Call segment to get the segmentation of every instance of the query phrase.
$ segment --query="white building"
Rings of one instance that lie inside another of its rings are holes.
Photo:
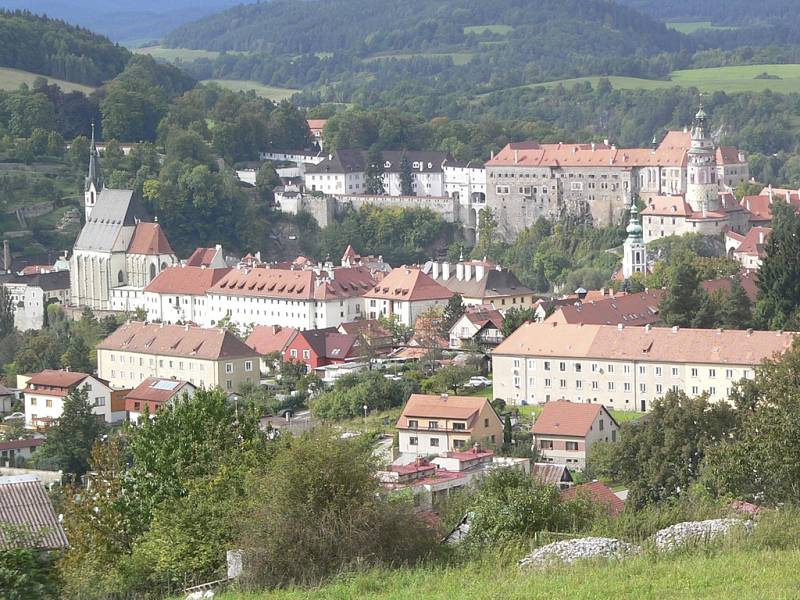
[[[154,377],[148,377],[135,388],[126,393],[125,400],[125,408],[129,422],[137,423],[146,410],[150,418],[154,418],[159,408],[170,404],[184,397],[190,398],[194,396],[197,388],[191,382],[172,379],[166,379]]]
[[[46,370],[30,376],[19,376],[17,385],[23,389],[25,412],[25,426],[29,428],[48,427],[58,420],[63,412],[64,398],[75,389],[87,389],[88,400],[92,407],[92,412],[107,423],[113,423],[124,419],[124,409],[113,405],[113,390],[105,381],[91,375],[75,372],[56,370]]]
[[[70,274],[67,270],[24,275],[18,275],[3,284],[14,305],[14,324],[17,331],[37,330],[42,328],[45,322],[47,306],[52,303],[59,304],[65,306],[69,304],[70,292]]]
[[[184,265],[170,267],[163,271],[143,290],[143,304],[147,312],[147,320],[152,321],[160,321],[166,323],[185,323],[210,324],[208,291],[232,270],[228,268],[207,268],[203,266],[195,267]]]
[[[454,293],[438,283],[420,269],[415,267],[400,267],[394,269],[385,277],[374,285],[364,296],[366,303],[366,314],[368,319],[377,319],[383,316],[387,317],[396,316],[403,325],[413,327],[418,317],[430,308],[437,306],[444,307]]]

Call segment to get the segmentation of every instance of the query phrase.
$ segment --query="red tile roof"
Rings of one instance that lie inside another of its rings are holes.
[[[307,122],[309,129],[314,130],[320,130],[324,129],[326,122],[327,124],[327,119],[308,119]]]
[[[397,424],[397,428],[408,428],[408,418],[453,419],[463,419],[467,421],[466,432],[471,431],[475,419],[488,401],[485,397],[475,397],[417,394],[412,394],[404,407]]]
[[[136,226],[131,242],[128,248],[128,253],[132,254],[149,255],[173,255],[174,253],[162,229],[158,223],[151,223],[139,222]]]
[[[113,333],[97,345],[98,350],[110,350],[211,360],[217,360],[225,358],[240,358],[257,357],[257,353],[229,332],[218,328],[204,328],[186,325],[171,325],[136,322],[128,322],[120,327]]]
[[[594,502],[600,504],[605,505],[610,516],[617,516],[624,511],[625,505],[623,501],[607,486],[598,480],[592,482],[578,485],[565,490],[560,493],[561,499],[567,501],[574,500],[580,496],[585,495]]]
[[[217,248],[199,248],[194,251],[186,261],[187,266],[194,266],[198,267],[203,266],[209,267],[220,250]]]
[[[31,376],[28,382],[28,389],[32,385],[51,387],[56,387],[67,388],[75,386],[91,375],[85,373],[61,370],[45,370]]]
[[[190,387],[194,387],[188,382],[184,381],[150,377],[141,382],[137,387],[127,393],[125,400],[145,401],[150,402],[165,403],[177,395],[180,395]]]
[[[753,256],[764,257],[766,254],[765,249],[769,236],[773,229],[769,227],[752,227],[744,237],[739,246],[734,250],[734,254],[744,254]]]
[[[289,327],[282,327],[278,325],[260,325],[253,328],[245,343],[250,347],[263,356],[276,352],[283,353],[298,332],[300,330]]]
[[[707,293],[712,293],[718,290],[723,290],[728,291],[731,286],[733,278],[738,276],[741,284],[751,303],[756,302],[758,290],[757,283],[757,274],[752,271],[744,271],[734,276],[718,278],[717,279],[702,281],[700,285]]]
[[[693,212],[690,206],[685,200],[683,196],[657,196],[649,199],[648,204],[640,213],[644,216],[650,215],[661,216],[680,216],[687,217],[691,216]]]
[[[332,272],[294,269],[281,269],[259,267],[251,269],[234,269],[213,286],[208,292],[226,295],[249,296],[303,300],[330,300],[362,296],[375,285],[375,280],[368,269],[361,267],[342,267],[333,269]]]
[[[584,437],[589,433],[591,427],[600,414],[606,410],[601,404],[575,403],[564,401],[552,401],[544,404],[541,414],[536,420],[532,429],[533,435]]]
[[[180,265],[168,267],[160,273],[146,286],[145,291],[155,293],[193,295],[202,295],[232,270],[228,268],[215,269],[197,266]]]
[[[7,450],[14,450],[28,448],[34,448],[43,444],[45,440],[41,438],[34,438],[32,439],[22,439],[0,442],[0,451]]]
[[[719,165],[728,165],[741,164],[742,162],[739,158],[739,152],[737,148],[733,147],[718,147],[716,150],[716,163]]]
[[[503,327],[504,318],[501,312],[489,306],[482,306],[467,307],[464,313],[464,315],[468,320],[479,328],[481,328],[490,323],[499,329]]]
[[[561,306],[546,320],[572,324],[577,323],[615,325],[621,323],[626,325],[637,326],[657,323],[661,321],[658,308],[665,291],[661,290],[650,290],[643,292],[630,294],[594,301],[585,301],[579,304]]]
[[[416,301],[442,299],[448,299],[453,296],[453,292],[439,284],[417,267],[400,267],[394,269],[384,277],[381,282],[364,295],[365,298],[401,301]]]

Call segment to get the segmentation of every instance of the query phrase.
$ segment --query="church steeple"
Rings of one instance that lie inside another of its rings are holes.
[[[85,198],[84,202],[85,212],[85,218],[88,223],[91,212],[104,185],[103,179],[100,169],[99,153],[97,149],[95,138],[95,124],[92,120],[91,129],[91,136],[89,162],[88,172],[85,181]]]
[[[720,206],[715,147],[709,131],[706,113],[701,105],[695,116],[692,126],[690,148],[687,154],[687,185],[685,198],[694,212],[705,214],[709,211],[719,210]]]
[[[643,229],[639,219],[638,209],[633,202],[630,209],[630,218],[629,223],[626,229],[628,235],[623,246],[624,255],[623,260],[623,275],[626,280],[630,278],[633,274],[638,272],[645,273],[647,268],[647,262],[646,247],[643,240]]]

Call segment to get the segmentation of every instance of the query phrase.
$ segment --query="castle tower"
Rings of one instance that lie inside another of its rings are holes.
[[[704,214],[708,211],[715,211],[720,209],[719,188],[717,177],[717,168],[714,144],[709,134],[706,114],[701,106],[695,117],[691,132],[691,144],[687,159],[687,190],[685,198],[693,210]]]
[[[85,179],[85,196],[84,200],[85,214],[85,220],[88,222],[91,212],[104,185],[100,167],[99,154],[96,146],[95,137],[95,125],[92,121],[91,128],[92,132],[91,136],[89,165],[87,177]]]
[[[635,273],[645,273],[647,268],[647,259],[646,248],[643,238],[643,230],[639,220],[638,211],[634,203],[630,209],[630,220],[626,230],[628,234],[623,246],[624,253],[623,262],[623,273],[624,279],[628,279]]]

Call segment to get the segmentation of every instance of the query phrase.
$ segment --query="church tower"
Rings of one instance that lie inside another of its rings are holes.
[[[629,279],[634,273],[645,273],[647,269],[647,261],[646,248],[643,238],[643,230],[639,220],[638,211],[635,204],[632,204],[630,210],[630,220],[626,230],[628,235],[623,246],[624,253],[623,262],[623,275],[625,280]]]
[[[695,117],[691,132],[691,144],[687,159],[687,189],[685,197],[693,211],[705,214],[708,211],[716,211],[720,209],[719,188],[717,177],[717,170],[715,148],[709,134],[706,114],[701,106]]]
[[[89,164],[88,174],[85,180],[85,196],[84,200],[85,214],[85,221],[88,222],[91,212],[97,201],[97,198],[104,186],[103,180],[100,169],[99,153],[96,146],[95,137],[95,125],[93,121],[91,127],[92,132],[91,137]]]

